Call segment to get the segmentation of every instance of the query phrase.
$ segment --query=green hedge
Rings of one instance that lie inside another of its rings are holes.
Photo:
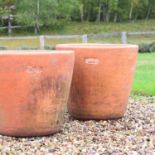
[[[17,48],[17,50],[38,50],[38,48],[26,46],[22,46],[22,47]]]
[[[7,48],[3,46],[0,46],[0,50],[7,50]]]
[[[148,53],[155,52],[155,42],[151,42],[153,43],[143,43],[139,45],[139,52],[142,53]]]

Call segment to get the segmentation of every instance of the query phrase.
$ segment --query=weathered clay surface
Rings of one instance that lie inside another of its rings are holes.
[[[22,51],[9,51],[8,54],[0,54],[0,114],[0,133],[5,135],[16,136],[38,136],[51,134],[59,131],[62,125],[63,121],[63,116],[70,89],[70,85],[72,77],[72,73],[74,64],[74,52],[57,52],[48,51],[50,52],[42,51],[32,51],[28,53],[22,53]]]
[[[57,45],[57,49],[62,50],[75,50],[75,68],[74,68],[72,84],[70,94],[70,98],[68,104],[68,109],[70,114],[75,117],[79,119],[110,119],[122,117],[126,111],[127,103],[130,92],[134,74],[137,55],[138,47],[135,45],[114,45],[106,44],[108,45],[98,44],[66,44],[62,45]]]

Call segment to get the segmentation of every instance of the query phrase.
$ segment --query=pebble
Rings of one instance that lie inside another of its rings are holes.
[[[65,123],[61,132],[57,134],[47,137],[25,138],[13,138],[4,136],[0,136],[0,155],[34,155],[32,154],[40,155],[155,155],[155,97],[130,97],[129,102],[128,109],[124,117],[120,119],[116,120],[102,121],[79,121],[74,119],[66,112],[65,119]]]

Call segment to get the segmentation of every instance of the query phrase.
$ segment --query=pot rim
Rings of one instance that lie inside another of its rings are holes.
[[[81,43],[79,44],[60,44],[56,45],[57,48],[61,47],[65,47],[68,48],[66,47],[71,48],[95,48],[110,49],[115,49],[130,48],[137,48],[137,50],[139,46],[134,44],[104,44],[90,43]]]
[[[74,51],[72,50],[0,50],[0,55],[39,55],[50,54],[48,55],[53,54],[74,54]]]

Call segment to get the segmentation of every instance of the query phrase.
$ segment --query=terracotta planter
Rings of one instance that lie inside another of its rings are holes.
[[[130,94],[131,86],[135,69],[138,47],[135,45],[127,45],[95,44],[67,44],[65,45],[57,45],[57,49],[62,50],[75,50],[75,66],[73,74],[73,78],[68,106],[69,113],[74,117],[80,119],[111,119],[118,118],[123,116],[126,110],[127,106],[128,98]]]
[[[63,122],[63,116],[66,102],[68,98],[72,76],[73,67],[74,63],[74,53],[71,51],[20,51],[5,51],[8,53],[6,54],[0,50],[0,134],[4,135],[13,136],[20,136],[24,137],[29,136],[39,136],[52,134],[60,130]]]

